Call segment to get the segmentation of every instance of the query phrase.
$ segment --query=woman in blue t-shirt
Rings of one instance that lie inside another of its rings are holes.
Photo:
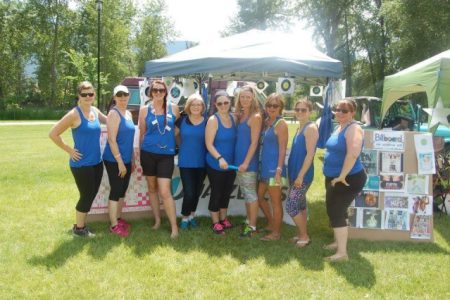
[[[93,85],[89,82],[85,81],[80,83],[77,89],[78,97],[77,106],[71,110],[60,120],[54,125],[49,134],[50,139],[59,147],[69,154],[70,158],[69,163],[70,167],[80,194],[79,200],[76,206],[76,222],[72,229],[72,234],[75,236],[89,237],[94,235],[86,225],[86,216],[90,209],[98,191],[101,181],[103,173],[103,167],[100,146],[100,136],[101,132],[100,123],[106,123],[106,116],[93,106],[95,98],[95,91]],[[71,128],[74,146],[72,147],[66,144],[60,136],[69,128]]]
[[[288,162],[288,175],[290,188],[286,202],[286,211],[292,218],[298,229],[298,235],[292,238],[297,247],[302,248],[310,244],[310,238],[307,231],[307,210],[306,194],[314,178],[314,157],[316,149],[316,145],[319,137],[318,129],[315,123],[310,121],[310,117],[312,109],[312,103],[306,99],[301,99],[296,102],[294,110],[296,117],[299,122],[299,126],[293,138],[291,149]]]
[[[178,160],[180,175],[183,187],[182,218],[180,225],[180,229],[196,228],[198,224],[195,218],[195,213],[202,190],[204,180],[206,176],[205,161],[206,154],[205,137],[206,118],[203,115],[206,109],[205,104],[201,96],[197,92],[187,98],[183,116],[176,121],[176,129],[179,147]]]
[[[335,118],[338,123],[335,131],[326,142],[326,151],[324,159],[324,163],[323,172],[325,176],[326,200],[326,207],[331,226],[334,232],[334,242],[323,247],[328,250],[336,250],[335,254],[326,258],[327,261],[334,262],[348,260],[347,249],[348,226],[347,221],[348,217],[347,212],[348,207],[356,196],[362,189],[366,181],[366,175],[362,164],[360,158],[363,142],[363,130],[353,119],[356,109],[356,102],[352,99],[349,98],[339,101],[335,110]]]
[[[110,222],[111,223],[110,232],[125,238],[129,234],[130,224],[121,218],[122,206],[123,208],[125,194],[128,188],[132,169],[133,147],[135,128],[131,114],[127,109],[129,98],[129,92],[127,86],[119,85],[113,89],[113,97],[115,105],[109,112],[107,118],[108,141],[103,154],[103,161],[107,171],[110,187],[109,202],[108,202]]]
[[[176,216],[175,203],[171,191],[171,181],[174,168],[175,145],[176,147],[174,124],[179,115],[179,110],[177,105],[168,102],[167,98],[168,92],[166,84],[160,80],[154,80],[149,88],[151,102],[140,109],[139,118],[140,142],[141,146],[140,157],[143,173],[146,177],[148,187],[150,202],[155,221],[153,229],[159,229],[161,220],[160,213],[160,204],[158,196],[162,198],[165,211],[171,226],[171,237],[175,239],[178,235],[178,228],[176,220]]]

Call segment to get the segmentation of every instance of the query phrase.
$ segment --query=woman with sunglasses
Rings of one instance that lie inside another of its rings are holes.
[[[74,236],[90,237],[94,235],[86,225],[86,217],[97,194],[101,181],[103,173],[103,167],[100,146],[100,136],[101,132],[100,123],[106,123],[106,116],[93,106],[95,95],[94,87],[90,82],[84,81],[79,84],[77,89],[78,95],[78,99],[77,106],[71,110],[60,120],[54,125],[49,134],[50,139],[70,156],[69,164],[79,192],[80,196],[79,200],[76,206],[76,224],[73,225],[72,232]],[[74,146],[72,147],[65,143],[61,137],[62,134],[71,127]]]
[[[285,204],[287,213],[291,216],[298,230],[298,235],[291,239],[298,248],[302,248],[310,244],[310,238],[307,231],[307,208],[306,195],[314,176],[314,166],[313,164],[317,141],[319,136],[318,129],[315,123],[310,121],[310,117],[313,105],[305,98],[297,101],[295,105],[295,111],[296,117],[299,122],[299,126],[294,136],[288,162],[288,175],[290,186],[287,200]]]
[[[247,215],[247,220],[240,237],[253,237],[257,232],[256,227],[258,208],[257,186],[258,156],[256,153],[258,146],[262,123],[262,118],[259,110],[259,106],[256,98],[254,89],[250,86],[243,86],[240,90],[237,96],[236,109],[237,131],[237,136],[235,150],[235,164],[238,168],[237,176],[241,192],[244,196]]]
[[[139,120],[140,140],[141,148],[140,157],[143,173],[146,177],[149,192],[150,202],[155,221],[153,229],[159,229],[161,220],[160,211],[160,205],[158,195],[162,198],[165,211],[171,226],[171,238],[176,238],[178,235],[178,227],[176,221],[175,203],[171,193],[171,180],[174,168],[175,144],[175,135],[174,124],[179,115],[179,111],[178,106],[167,101],[167,86],[162,80],[154,80],[149,88],[151,102],[140,109]]]
[[[217,112],[209,118],[206,126],[205,141],[208,152],[206,153],[207,173],[211,188],[211,194],[208,208],[212,219],[212,229],[215,234],[225,234],[224,230],[232,228],[232,224],[227,218],[227,210],[236,175],[236,171],[228,169],[230,164],[234,163],[234,156],[236,133],[236,126],[232,114],[230,113],[231,101],[225,91],[219,91],[215,94],[214,101]]]
[[[325,176],[326,200],[326,206],[327,212],[334,235],[334,242],[323,247],[328,250],[336,250],[335,254],[326,258],[327,261],[334,262],[348,260],[347,247],[348,232],[347,219],[347,209],[355,197],[362,189],[366,181],[366,175],[362,164],[360,158],[363,142],[363,129],[353,120],[356,109],[356,104],[353,99],[347,98],[338,102],[335,112],[335,118],[338,123],[335,131],[330,137],[326,143],[326,152],[324,158],[324,163],[323,172]]]
[[[113,98],[115,105],[109,112],[107,118],[108,141],[103,154],[103,162],[106,168],[110,185],[109,203],[110,232],[121,237],[126,237],[129,233],[130,224],[120,217],[124,203],[124,198],[130,181],[133,151],[133,145],[135,129],[131,114],[127,109],[129,98],[129,92],[127,86],[119,85],[113,89]]]
[[[206,118],[203,116],[206,109],[205,104],[200,94],[196,93],[189,96],[186,103],[183,116],[176,121],[176,129],[179,145],[178,164],[183,187],[182,218],[180,225],[181,229],[185,230],[189,228],[195,229],[198,225],[195,217],[195,213],[202,190],[204,180],[206,176],[205,161],[206,154],[205,137]]]
[[[279,240],[281,235],[281,225],[283,216],[282,199],[281,201],[283,180],[286,176],[285,158],[288,139],[288,128],[286,123],[282,116],[282,112],[284,107],[284,103],[282,95],[274,93],[267,97],[265,107],[267,116],[261,140],[260,171],[260,176],[258,190],[258,202],[268,222],[267,229],[272,232],[260,239],[264,241],[272,241]],[[267,190],[272,203],[271,207],[264,197]]]

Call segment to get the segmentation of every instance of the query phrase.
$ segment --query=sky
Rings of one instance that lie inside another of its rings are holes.
[[[230,22],[230,18],[237,14],[238,10],[237,0],[166,0],[168,17],[174,22],[175,28],[180,35],[176,40],[188,40],[202,43],[210,41],[220,37],[220,31],[223,31]],[[297,24],[292,28],[292,32],[299,36],[299,38],[306,42],[311,42],[312,31],[304,30],[302,24]]]

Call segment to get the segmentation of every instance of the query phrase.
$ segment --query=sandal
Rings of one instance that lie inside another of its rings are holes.
[[[296,247],[299,248],[303,248],[307,246],[311,243],[311,239],[307,239],[309,240],[297,240],[297,242],[295,244]]]
[[[325,257],[324,259],[325,261],[333,263],[340,262],[348,261],[349,259],[347,254],[344,255],[340,256],[333,255],[328,257]]]
[[[280,237],[281,236],[277,235],[270,234],[265,236],[259,239],[262,241],[276,241],[280,239]]]
[[[337,244],[327,244],[329,245],[324,245],[322,248],[325,250],[334,251],[332,250],[337,250],[338,246],[337,248]]]
[[[293,243],[294,244],[301,239],[297,236],[295,236],[293,237],[288,240],[290,242],[288,243]]]

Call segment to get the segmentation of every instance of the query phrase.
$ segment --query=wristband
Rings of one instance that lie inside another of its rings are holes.
[[[277,167],[276,170],[278,171],[282,171],[282,168],[281,167]]]
[[[222,158],[224,157],[220,156],[215,159],[218,161]]]
[[[121,156],[120,152],[119,154],[118,154],[113,157],[117,158]]]

